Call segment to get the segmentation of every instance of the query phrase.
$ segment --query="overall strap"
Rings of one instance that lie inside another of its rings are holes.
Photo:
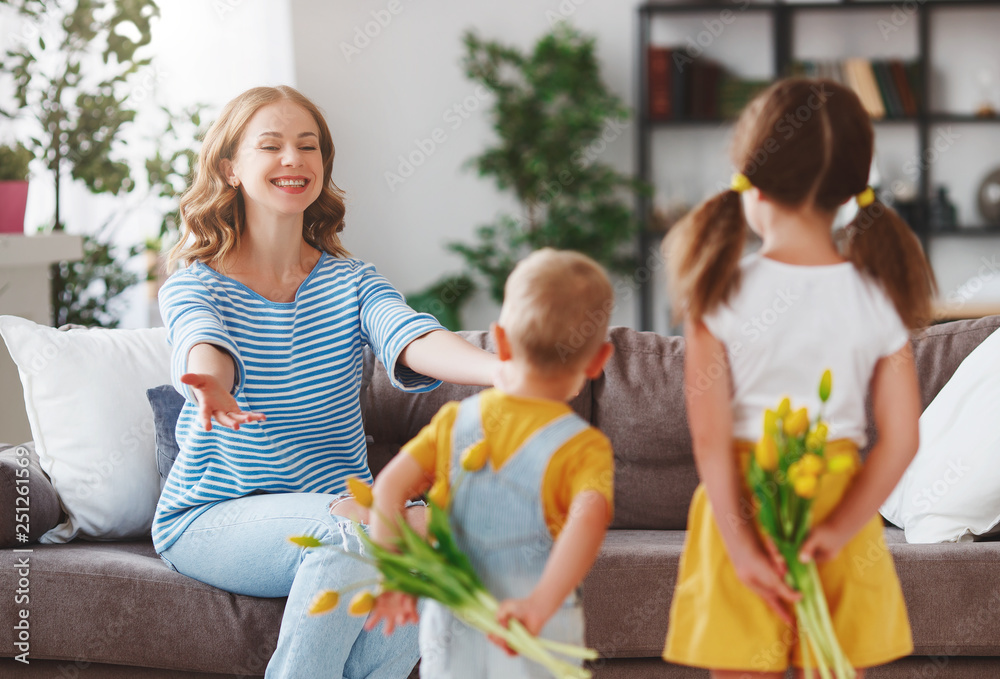
[[[501,474],[506,470],[507,475],[525,479],[533,487],[537,485],[540,490],[545,471],[552,456],[574,437],[590,427],[588,422],[575,413],[571,412],[561,416],[535,431],[522,445],[507,463],[501,469]]]
[[[484,439],[479,393],[460,401],[455,422],[452,429],[452,446],[450,470],[450,483],[454,483],[457,472],[461,470],[460,461],[461,454],[470,446]]]

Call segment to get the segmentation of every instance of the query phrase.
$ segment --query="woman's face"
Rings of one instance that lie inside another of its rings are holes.
[[[300,214],[320,196],[323,180],[323,160],[319,145],[319,128],[309,112],[295,103],[284,100],[267,105],[258,110],[248,123],[232,163],[223,162],[223,171],[231,184],[238,180],[249,211],[255,209],[280,215]]]

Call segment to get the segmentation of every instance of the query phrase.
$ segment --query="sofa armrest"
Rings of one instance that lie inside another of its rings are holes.
[[[0,442],[0,513],[0,548],[19,547],[35,541],[58,524],[62,513],[57,492],[41,467],[32,442],[16,446]]]

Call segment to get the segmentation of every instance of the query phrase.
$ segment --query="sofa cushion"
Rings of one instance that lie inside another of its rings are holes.
[[[955,373],[961,363],[979,344],[1000,327],[1000,316],[990,316],[985,318],[955,321],[931,326],[917,333],[911,343],[920,385],[922,409],[926,408]],[[878,438],[872,418],[870,397],[867,404],[868,426],[868,447],[861,455],[866,458],[867,452]]]
[[[691,449],[691,441],[687,423],[683,387],[684,339],[679,337],[666,337],[651,333],[641,333],[625,328],[612,328],[610,335],[615,351],[605,368],[604,375],[593,382],[594,405],[592,423],[610,438],[615,452],[615,528],[678,530],[686,528],[688,506],[698,481]]]
[[[363,372],[371,375],[370,382],[361,394],[362,410],[368,442],[369,469],[375,474],[398,452],[402,445],[410,441],[445,403],[463,399],[483,389],[479,386],[458,385],[445,383],[429,393],[415,394],[403,392],[393,387],[383,366],[373,358],[374,370]],[[581,417],[590,421],[592,392],[590,382],[570,404]],[[475,346],[495,352],[489,333],[484,331],[465,331],[458,333]]]
[[[1000,655],[1000,542],[907,545],[900,529],[886,528],[884,536],[900,578],[908,610],[917,655],[979,656]],[[587,627],[587,643],[606,657],[659,657],[662,651],[684,535],[683,531],[653,531],[609,530],[600,555],[582,587]],[[872,559],[884,558],[885,552],[874,544],[866,557]]]
[[[882,515],[894,524],[904,529],[907,541],[913,543],[969,541],[978,536],[987,535],[1000,524],[1000,468],[997,464],[1000,451],[1000,434],[994,422],[1000,397],[1000,332],[994,332],[969,354],[920,417],[920,447],[899,482],[880,508]]]
[[[978,319],[957,321],[931,326],[920,333],[913,339],[914,358],[917,366],[921,389],[922,408],[926,408],[942,388],[950,379],[961,363],[979,344],[1000,327],[1000,316],[991,316]]]
[[[0,316],[0,332],[21,377],[26,411],[41,464],[58,493],[67,519],[40,538],[44,543],[67,542],[78,534],[97,540],[131,539],[148,536],[159,493],[152,413],[144,397],[145,389],[170,381],[170,352],[164,328],[136,329],[73,328],[62,331],[13,316]]]
[[[170,383],[146,390],[146,395],[152,409],[155,431],[156,456],[157,468],[159,474],[161,491],[179,452],[179,448],[176,439],[176,424],[186,399]]]
[[[31,659],[73,660],[80,658],[93,662],[253,676],[261,675],[275,647],[285,598],[263,599],[231,594],[172,571],[155,553],[151,542],[90,543],[75,541],[64,545],[37,545],[29,555],[0,549],[0,591],[15,592],[16,558],[29,558]],[[13,595],[0,599],[0,619],[13,621],[20,606],[15,604]],[[13,625],[4,625],[0,635],[0,648],[14,649]]]
[[[18,446],[0,443],[0,548],[21,547],[28,543],[37,541],[40,536],[57,525],[62,514],[57,493],[40,465],[33,442],[29,442]],[[27,494],[22,496],[18,488],[27,487]],[[23,543],[17,539],[19,535],[25,535]],[[26,515],[22,508],[28,509]]]
[[[615,451],[615,528],[677,530],[686,528],[687,510],[698,480],[687,422],[683,384],[684,340],[680,337],[669,337],[622,328],[612,328],[610,338],[617,348],[600,379],[593,381],[593,413],[591,422],[609,436]],[[1000,315],[979,319],[958,321],[932,326],[919,333],[912,342],[921,390],[922,404],[925,408],[953,374],[962,360],[1000,325]],[[877,440],[869,402],[868,447]]]

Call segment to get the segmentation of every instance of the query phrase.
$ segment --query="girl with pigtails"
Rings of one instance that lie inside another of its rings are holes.
[[[731,158],[736,170],[730,188],[700,204],[675,227],[664,243],[671,295],[685,322],[687,403],[695,460],[701,482],[693,496],[663,658],[667,661],[711,669],[715,678],[783,677],[789,664],[802,668],[802,649],[789,608],[801,596],[784,582],[785,564],[744,508],[752,505],[745,477],[753,442],[762,437],[761,413],[784,395],[815,413],[821,403],[814,387],[824,369],[831,368],[836,385],[825,407],[829,430],[828,452],[849,452],[856,460],[851,469],[824,474],[813,505],[813,522],[799,559],[816,561],[840,646],[858,672],[912,653],[912,641],[905,605],[878,511],[917,451],[921,403],[908,332],[929,322],[936,284],[916,236],[892,209],[880,202],[867,184],[873,153],[873,126],[855,93],[829,80],[787,79],[774,84],[749,104],[736,123]],[[878,438],[863,465],[858,452],[867,445],[865,401],[870,389]],[[852,200],[857,202],[857,215],[836,240],[832,228],[837,209]],[[744,256],[746,223],[763,240],[760,250]],[[708,384],[694,381],[697,375],[716,374],[720,359],[729,368]]]

